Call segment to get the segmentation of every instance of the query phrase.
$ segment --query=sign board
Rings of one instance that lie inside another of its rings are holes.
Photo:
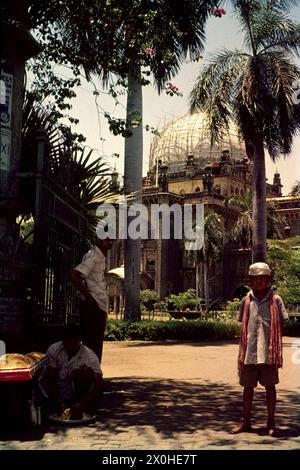
[[[1,129],[2,127],[10,129],[11,125],[11,115],[13,84],[13,75],[5,73],[1,71],[0,82],[0,119]]]
[[[0,144],[0,171],[9,171],[10,162],[11,150],[11,131],[7,129],[1,127]]]

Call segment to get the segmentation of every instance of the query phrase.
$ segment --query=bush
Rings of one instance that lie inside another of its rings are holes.
[[[105,334],[105,340],[114,341],[134,340],[147,341],[182,340],[223,340],[221,339],[231,340],[239,338],[240,328],[240,323],[234,320],[221,321],[221,320],[214,321],[210,320],[189,320],[151,321],[129,322],[121,320],[109,320]],[[300,336],[300,320],[289,320],[284,323],[284,336]]]
[[[268,261],[271,267],[274,277],[274,283],[276,287],[276,293],[282,297],[287,308],[292,309],[296,307],[300,302],[300,252],[299,248],[300,241],[300,237],[298,236],[293,238],[289,238],[284,240],[268,240]]]
[[[168,300],[170,304],[169,306],[171,310],[173,310],[172,306],[174,306],[175,310],[183,311],[187,309],[194,310],[201,300],[200,298],[196,296],[196,290],[191,288],[186,291],[178,294],[179,295],[171,294],[168,299]]]
[[[167,340],[205,340],[234,339],[239,336],[240,325],[236,321],[218,322],[198,320],[194,321],[179,321],[175,320],[165,321],[153,321],[129,322],[118,320],[109,320],[105,336],[105,340],[117,341],[124,340],[158,341]]]
[[[158,293],[154,291],[149,289],[145,289],[140,291],[140,300],[142,304],[147,305],[149,302],[151,305],[151,310],[152,308],[152,303],[153,305],[159,300],[159,296]]]
[[[239,311],[240,303],[241,303],[240,299],[236,298],[232,300],[234,301],[227,301],[225,309],[226,311],[226,315],[228,319],[236,319],[237,315]]]
[[[292,336],[299,337],[300,337],[300,319],[295,320],[291,319],[284,322],[284,328],[283,333],[285,336],[289,336],[294,337]]]

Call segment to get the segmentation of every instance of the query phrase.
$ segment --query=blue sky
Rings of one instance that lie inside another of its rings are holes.
[[[179,74],[172,80],[183,94],[182,98],[176,96],[170,97],[164,93],[159,96],[155,89],[151,86],[144,87],[143,98],[144,109],[143,122],[158,129],[162,127],[177,116],[181,116],[188,112],[188,99],[190,91],[199,72],[201,64],[205,64],[210,54],[218,49],[227,48],[240,48],[242,44],[239,28],[232,14],[228,10],[226,15],[221,18],[210,18],[207,25],[207,39],[203,58],[198,62],[184,63]],[[113,165],[115,164],[118,171],[122,174],[123,170],[124,141],[122,137],[116,137],[110,134],[105,119],[102,114],[97,112],[94,95],[92,94],[93,86],[83,81],[82,86],[78,91],[78,95],[73,104],[73,114],[80,119],[80,124],[73,129],[82,133],[87,137],[87,145],[98,150],[99,155],[104,154]],[[281,174],[284,194],[288,192],[295,181],[300,178],[300,137],[296,137],[291,155],[273,164],[267,156],[266,160],[268,181],[272,181],[274,172],[278,169]],[[111,97],[101,93],[97,103],[114,117],[125,117],[125,97],[120,97],[120,105],[116,107]],[[152,133],[144,131],[144,175],[148,168],[150,143],[153,137]],[[292,10],[292,16],[295,20],[300,21],[300,6]],[[110,157],[115,153],[120,154],[119,158]],[[95,81],[96,86],[101,90],[101,85]]]

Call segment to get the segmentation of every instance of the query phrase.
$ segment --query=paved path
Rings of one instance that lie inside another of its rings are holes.
[[[297,342],[300,348],[300,339],[284,338],[284,367],[281,371],[281,381],[277,388],[278,392],[277,423],[281,431],[280,437],[275,439],[265,435],[266,410],[264,389],[258,386],[254,400],[254,433],[234,435],[229,434],[229,429],[241,419],[241,388],[237,383],[236,368],[237,344],[232,342],[196,343],[171,342],[155,343],[135,342],[105,343],[103,368],[105,376],[105,386],[106,392],[99,402],[96,422],[84,427],[60,427],[47,424],[38,429],[25,432],[1,432],[0,437],[0,450],[9,449],[40,449],[73,450],[81,449],[104,450],[152,450],[156,449],[177,450],[208,450],[223,449],[272,450],[300,449],[300,364],[293,363],[292,356],[298,351],[298,363],[300,354],[293,343]]]

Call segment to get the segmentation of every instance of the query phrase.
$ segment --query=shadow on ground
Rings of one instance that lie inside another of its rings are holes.
[[[241,390],[231,387],[226,384],[210,382],[201,383],[166,379],[160,380],[156,379],[129,377],[112,379],[105,382],[105,391],[98,404],[96,422],[88,426],[82,427],[82,433],[92,434],[104,432],[116,435],[126,431],[132,426],[141,427],[141,432],[148,432],[143,427],[149,426],[164,439],[173,438],[178,432],[191,434],[198,430],[217,432],[222,431],[226,433],[222,438],[214,440],[213,445],[221,446],[225,443],[235,442],[235,436],[228,434],[232,426],[240,421],[241,413]],[[277,421],[278,428],[282,428],[280,439],[292,439],[300,435],[300,398],[298,393],[280,390],[278,394]],[[67,428],[47,425],[37,429],[13,430],[4,429],[0,434],[0,440],[7,441],[28,441],[42,440],[45,433],[54,433],[62,436],[62,440],[67,433]],[[251,434],[251,443],[261,443],[260,435],[265,430],[266,415],[265,394],[263,389],[258,389],[255,394],[254,405],[254,425],[257,429],[256,435]],[[12,442],[9,448],[13,449],[14,443]]]

